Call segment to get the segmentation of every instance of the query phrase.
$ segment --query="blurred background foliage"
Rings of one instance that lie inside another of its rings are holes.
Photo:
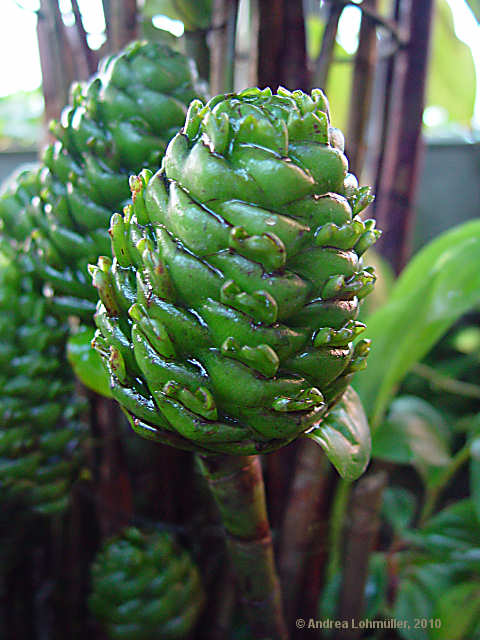
[[[452,9],[447,0],[437,0],[434,15],[432,46],[430,57],[424,122],[426,133],[444,134],[449,131],[466,133],[472,129],[477,89],[475,62],[471,48],[456,35]],[[351,84],[353,69],[352,65],[357,44],[357,34],[360,11],[354,7],[348,7],[340,21],[333,63],[329,73],[326,90],[335,118],[335,125],[343,130],[347,127],[349,102],[347,98]],[[307,31],[307,49],[310,60],[314,61],[319,57],[325,24],[321,10],[311,10],[307,15],[306,21]],[[476,18],[478,23],[480,1],[467,3],[472,12],[472,22]],[[380,8],[383,13],[388,3],[384,0],[380,4]],[[314,9],[318,8],[319,3],[312,3]],[[341,43],[349,45],[348,50]]]
[[[43,110],[44,104],[41,87],[32,91],[24,91],[0,97],[0,153],[9,150],[20,150],[36,148],[42,135]]]

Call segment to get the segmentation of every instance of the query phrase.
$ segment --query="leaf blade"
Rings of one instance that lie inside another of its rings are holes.
[[[305,434],[322,447],[330,461],[344,479],[352,481],[358,478],[365,470],[370,459],[371,447],[371,441],[369,425],[359,397],[350,386],[345,393],[340,403],[330,413],[321,424]]]
[[[361,397],[374,430],[381,419],[396,387],[409,369],[425,355],[456,320],[480,301],[480,220],[473,220],[442,234],[415,256],[399,278],[386,305],[372,314],[368,319],[366,336],[372,340],[372,347],[366,371],[354,377],[354,386]]]
[[[98,353],[90,346],[94,335],[94,329],[87,327],[82,327],[78,333],[69,337],[67,344],[67,357],[74,370],[75,374],[86,387],[105,397],[111,398],[112,394],[110,389],[109,376]]]

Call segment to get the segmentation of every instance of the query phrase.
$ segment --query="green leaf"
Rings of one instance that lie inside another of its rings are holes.
[[[94,329],[87,327],[82,327],[78,333],[70,337],[67,344],[67,355],[76,375],[85,386],[99,394],[108,397],[112,397],[110,389],[109,376],[98,353],[90,346],[94,335]]]
[[[441,467],[447,465],[451,458],[448,445],[448,429],[441,414],[428,403],[422,399],[414,396],[402,396],[393,400],[388,417],[373,435],[373,456],[383,460],[404,464],[413,463],[423,475],[427,475],[428,467]]]
[[[313,440],[323,448],[327,456],[342,477],[350,481],[357,479],[364,471],[369,462],[371,449],[371,442],[369,426],[360,399],[351,386],[345,393],[340,403],[333,409],[319,426],[315,427],[306,435]]]
[[[432,618],[435,604],[446,590],[451,586],[454,575],[451,569],[443,564],[433,563],[427,563],[419,566],[414,565],[407,568],[401,575],[400,585],[394,607],[393,617],[399,620],[406,621],[409,627],[398,630],[401,635],[408,640],[430,640],[431,628],[422,629],[414,620]]]
[[[459,226],[439,236],[415,256],[398,279],[387,304],[367,318],[367,337],[373,340],[367,370],[355,376],[354,385],[362,400],[373,429],[378,425],[398,384],[413,365],[421,360],[456,320],[480,301],[480,220],[474,220]]]
[[[477,22],[480,22],[480,0],[466,0],[466,3],[469,7],[473,13]]]
[[[414,455],[409,442],[408,434],[405,434],[401,425],[396,423],[392,423],[388,420],[384,420],[372,436],[372,458],[399,464],[412,464]]]
[[[401,487],[387,487],[383,493],[382,513],[384,518],[392,527],[396,531],[400,532],[405,530],[410,526],[415,514],[416,506],[416,498],[411,492]]]
[[[424,527],[415,533],[409,533],[409,538],[415,543],[424,547],[428,552],[430,556],[435,557],[446,563],[456,563],[457,567],[469,572],[480,571],[480,521],[477,516],[471,499],[465,499],[448,507],[432,517]]]
[[[473,503],[477,516],[480,522],[480,436],[476,436],[472,441],[470,445],[470,454],[471,458],[470,463],[470,491]]]
[[[480,582],[474,581],[456,584],[444,593],[436,604],[432,618],[441,621],[441,626],[431,630],[430,635],[431,640],[472,640],[479,637],[480,631]]]
[[[409,628],[398,630],[401,635],[409,640],[428,640],[428,631],[420,628],[414,628],[414,618],[426,618],[430,617],[433,607],[432,599],[429,593],[425,591],[424,587],[413,580],[403,580],[400,584],[394,608],[394,617],[398,620],[405,621]]]

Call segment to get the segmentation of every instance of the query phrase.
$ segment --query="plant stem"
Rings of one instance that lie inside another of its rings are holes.
[[[129,42],[133,40],[137,37],[138,30],[137,25],[137,5],[136,0],[116,0],[107,2],[109,10],[105,11],[108,26],[107,33],[107,38],[108,50],[113,53],[117,52]]]
[[[310,556],[313,540],[324,533],[325,522],[318,522],[319,505],[323,497],[327,476],[328,465],[322,450],[314,443],[304,438],[300,443],[295,473],[288,497],[287,506],[282,526],[281,533],[279,559],[279,570],[283,591],[284,604],[287,622],[290,626],[299,613],[297,603],[302,586],[307,562],[311,560]]]
[[[234,83],[235,32],[238,7],[238,0],[213,0],[212,21],[212,28],[210,46],[210,91],[211,95],[226,93],[233,91]]]
[[[345,539],[345,550],[339,610],[339,620],[359,620],[363,612],[364,605],[365,585],[368,575],[368,568],[370,556],[375,544],[380,522],[378,515],[380,508],[383,490],[387,481],[387,475],[385,471],[378,471],[367,475],[358,482],[352,492],[349,508],[349,519],[346,530]],[[360,636],[362,629],[350,627],[347,631],[343,631],[334,637],[339,640],[352,640]]]
[[[469,398],[480,399],[480,386],[451,378],[438,372],[433,368],[422,363],[417,363],[411,371],[416,374],[432,383],[433,386],[439,390]]]
[[[269,86],[274,89],[281,85],[287,88],[307,90],[309,85],[309,78],[306,53],[305,24],[302,3],[289,0],[258,0],[259,19],[257,73],[259,87]]]
[[[396,57],[385,149],[383,165],[377,190],[377,196],[375,212],[379,227],[383,229],[383,235],[378,247],[398,273],[402,269],[408,256],[411,227],[413,223],[413,205],[419,170],[420,153],[422,148],[421,132],[424,103],[429,46],[434,1],[430,0],[418,0],[414,2],[403,2],[401,8],[400,27],[408,30],[409,38],[407,45],[399,51]]]
[[[434,511],[436,504],[440,495],[451,479],[470,457],[470,443],[467,443],[459,450],[451,460],[449,464],[443,471],[433,487],[427,490],[425,501],[419,519],[419,527],[423,527]]]
[[[69,86],[74,79],[74,63],[70,44],[66,35],[66,29],[60,11],[57,0],[41,0],[37,26],[37,33],[42,73],[42,88],[45,104],[44,120],[47,124],[51,119],[59,117],[62,108],[67,103]]]
[[[328,74],[331,68],[334,53],[335,41],[338,29],[339,20],[344,8],[343,4],[339,4],[335,2],[330,2],[327,21],[322,41],[320,53],[316,61],[312,81],[312,86],[326,89]]]
[[[78,0],[71,0],[72,10],[75,17],[75,27],[78,37],[80,51],[83,59],[82,62],[86,70],[85,75],[78,79],[86,79],[95,72],[98,62],[97,53],[89,47],[87,39],[87,34],[83,25],[82,17],[80,9],[78,5]]]
[[[259,456],[211,456],[199,454],[200,465],[219,508],[227,538],[227,544],[235,572],[240,593],[250,625],[252,638],[263,639],[287,640],[288,636],[284,620],[279,582],[275,567],[272,540],[266,508],[264,486]]]
[[[216,576],[214,591],[208,599],[208,606],[199,625],[199,636],[200,640],[222,640],[230,635],[236,600],[234,578],[228,558],[225,558],[224,566],[221,569],[221,574]]]
[[[210,52],[207,43],[205,30],[197,30],[195,31],[185,31],[184,37],[185,41],[186,54],[195,61],[200,78],[204,80],[208,80],[210,71]]]
[[[341,563],[342,534],[352,483],[342,479],[339,479],[336,489],[332,507],[329,526],[328,543],[328,547],[330,551],[326,575],[327,581],[331,580],[340,568]]]

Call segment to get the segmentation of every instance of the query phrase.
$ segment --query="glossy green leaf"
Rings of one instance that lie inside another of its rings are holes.
[[[470,454],[471,458],[470,463],[470,491],[473,503],[477,516],[480,522],[480,436],[476,436],[470,444]]]
[[[430,631],[430,640],[470,640],[480,637],[480,582],[472,581],[454,585],[444,593],[436,604],[432,618],[440,621],[442,625]]]
[[[416,465],[419,470],[426,475],[428,467],[440,467],[446,465],[450,460],[450,455],[447,438],[448,430],[442,415],[423,399],[412,396],[403,396],[394,400],[390,408],[387,420],[383,422],[373,435],[373,456],[383,460],[404,464],[410,463]]]
[[[327,456],[342,477],[348,480],[354,480],[362,474],[369,462],[371,450],[371,442],[369,425],[359,397],[350,386],[345,393],[339,405],[332,410],[324,421],[318,426],[313,428],[307,435],[324,449]]]
[[[76,375],[85,386],[99,394],[108,397],[112,397],[109,381],[109,376],[104,367],[102,360],[96,351],[91,347],[91,343],[94,333],[94,328],[82,327],[78,333],[70,337],[67,344],[67,353],[68,359],[73,368]]]
[[[363,402],[373,428],[377,427],[398,384],[413,365],[424,357],[451,325],[462,315],[480,301],[480,220],[475,220],[459,226],[441,235],[415,256],[398,279],[387,304],[369,317],[366,337],[373,340],[367,371],[355,376],[354,385]]]

